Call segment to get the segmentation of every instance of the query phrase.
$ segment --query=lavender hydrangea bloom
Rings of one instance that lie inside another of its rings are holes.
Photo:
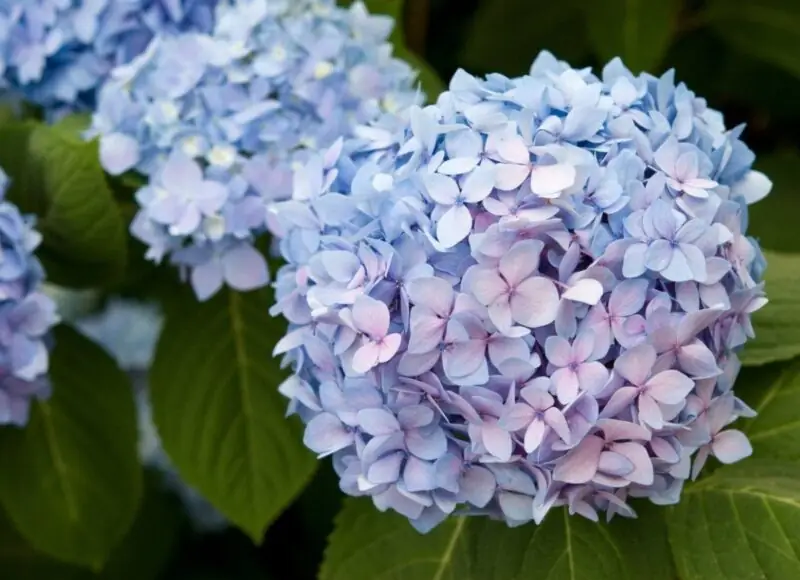
[[[770,180],[751,169],[753,155],[739,139],[741,130],[726,131],[721,116],[668,74],[634,76],[615,58],[598,77],[585,69],[576,71],[544,51],[525,77],[511,79],[495,74],[481,81],[460,70],[434,106],[410,109],[407,123],[391,138],[381,137],[373,147],[330,149],[298,169],[294,196],[270,205],[270,223],[287,264],[278,273],[273,314],[286,316],[291,328],[276,350],[295,371],[280,389],[291,401],[289,408],[307,423],[305,442],[321,455],[331,455],[345,493],[371,496],[379,510],[395,509],[424,532],[454,512],[484,514],[515,525],[540,520],[556,505],[596,521],[600,514],[635,516],[627,498],[643,496],[660,505],[677,502],[685,480],[696,476],[709,454],[728,464],[752,452],[746,436],[725,426],[752,412],[730,391],[739,366],[735,351],[753,334],[749,315],[766,303],[762,283],[763,259],[757,243],[745,235],[747,205],[769,193]],[[309,195],[303,181],[326,184]]]
[[[41,241],[41,235],[33,229],[34,221],[32,217],[21,215],[17,207],[4,198],[8,183],[8,177],[0,170],[0,425],[24,426],[28,420],[32,399],[46,399],[50,393],[50,385],[47,376],[49,362],[50,330],[58,321],[55,304],[42,290],[44,271],[40,263],[33,253]]]
[[[155,35],[186,30],[209,31],[213,24],[214,10],[218,0],[7,0],[0,5],[0,69],[8,86],[32,102],[45,107],[49,114],[79,110],[91,110],[95,104],[96,92],[113,67],[128,63],[143,51]]]
[[[332,0],[298,0],[292,1],[238,0],[218,6],[216,27],[210,34],[190,33],[156,39],[141,56],[111,72],[111,80],[103,87],[89,135],[100,137],[101,163],[113,175],[133,169],[149,177],[149,184],[136,195],[141,209],[132,226],[132,234],[149,245],[148,257],[157,261],[167,257],[187,273],[198,298],[207,299],[226,284],[241,291],[264,286],[268,281],[265,259],[253,247],[253,240],[266,230],[266,205],[294,194],[324,207],[295,216],[298,220],[315,221],[319,209],[346,221],[351,205],[329,195],[332,184],[317,171],[292,176],[292,166],[307,161],[309,152],[327,148],[342,137],[350,137],[349,150],[390,147],[401,109],[422,99],[414,85],[415,73],[403,62],[393,58],[387,38],[393,25],[390,17],[369,15],[360,1],[344,10]],[[301,242],[313,253],[314,240],[308,236]]]
[[[197,530],[203,532],[211,532],[225,528],[228,522],[201,495],[182,480],[172,466],[164,450],[152,419],[148,392],[147,377],[163,322],[161,313],[156,305],[123,299],[111,299],[100,312],[79,316],[74,322],[79,330],[104,348],[114,357],[121,369],[128,373],[133,383],[138,411],[139,435],[139,452],[143,465],[157,469],[163,473],[167,486],[180,496]],[[66,298],[74,300],[74,293]]]

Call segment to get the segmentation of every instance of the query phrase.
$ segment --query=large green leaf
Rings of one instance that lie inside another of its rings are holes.
[[[795,217],[800,211],[800,157],[800,152],[794,149],[788,149],[757,158],[756,167],[767,175],[773,182],[773,189],[767,197],[749,207],[749,223],[748,234],[756,237],[765,248],[783,252],[800,252],[800,238],[797,234]]]
[[[781,254],[773,252],[764,252],[768,265],[765,275],[766,291],[769,303],[753,315],[756,338],[747,343],[741,355],[742,364],[756,366],[772,362],[791,359],[800,354],[800,272],[800,255]]]
[[[483,74],[491,72],[499,72],[513,76],[526,74],[529,70],[533,60],[541,50],[546,49],[552,52],[559,58],[568,60],[576,66],[586,62],[590,50],[584,34],[564,34],[565,30],[583,30],[580,0],[562,0],[557,7],[543,10],[541,4],[527,0],[493,0],[480,4],[468,28],[459,59],[461,64],[472,72]],[[498,39],[497,31],[502,31],[502,41]],[[535,26],[536,32],[532,34],[532,26]]]
[[[270,299],[266,292],[239,293],[224,291],[204,304],[190,299],[183,306],[169,309],[150,375],[154,419],[166,450],[182,477],[255,541],[260,541],[265,529],[302,489],[313,473],[317,461],[303,446],[298,424],[284,418],[285,402],[277,388],[284,374],[272,356],[272,349],[284,329],[268,315]]]
[[[124,273],[126,257],[126,226],[100,165],[96,142],[86,142],[79,137],[80,119],[67,118],[59,125],[51,126],[27,122],[11,123],[0,127],[0,164],[12,179],[8,197],[27,213],[38,215],[37,227],[43,236],[43,243],[38,252],[48,272],[48,278],[59,285],[83,287],[112,284]]]
[[[418,71],[418,79],[422,89],[430,102],[435,102],[439,94],[445,90],[445,86],[435,71],[418,55],[408,48],[404,28],[404,10],[405,0],[363,0],[370,13],[388,15],[396,21],[390,39],[394,48],[394,56],[405,61]]]
[[[706,15],[707,20],[717,34],[736,49],[784,68],[796,75],[800,76],[800,52],[797,47],[800,43],[800,4],[795,0],[759,0],[755,2],[751,0],[712,0],[709,4]]]
[[[759,416],[743,422],[740,427],[747,434],[754,448],[754,456],[760,458],[769,458],[791,460],[800,460],[800,454],[800,381],[800,361],[794,361],[784,367],[781,373],[762,389],[758,402],[753,405]]]
[[[589,38],[596,54],[604,63],[618,55],[634,73],[645,71],[656,73],[671,42],[680,5],[680,0],[607,0],[602,2],[582,2],[586,17]]]
[[[142,478],[137,449],[137,433],[135,409],[131,389],[126,376],[102,349],[70,328],[62,326],[55,328],[55,345],[51,358],[50,376],[53,387],[53,396],[47,401],[34,403],[29,424],[24,428],[0,428],[0,503],[20,533],[33,547],[64,561],[99,568],[133,522],[141,496]]]
[[[645,578],[670,580],[674,577],[660,508],[647,505],[635,506],[642,509],[641,519],[633,521],[614,520],[610,525],[594,523],[577,516],[569,516],[564,508],[552,511],[539,526],[532,524],[512,529],[486,518],[450,518],[425,536],[416,532],[404,518],[395,513],[379,513],[368,499],[347,500],[337,520],[320,574],[320,580],[526,580],[530,578],[547,578],[551,580],[604,579],[617,580]]]
[[[670,510],[667,519],[673,554],[681,580],[800,579],[800,466],[796,463],[751,459],[741,464],[722,468],[709,477],[686,488],[679,504]]]

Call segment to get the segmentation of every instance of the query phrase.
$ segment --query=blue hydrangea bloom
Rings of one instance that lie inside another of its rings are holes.
[[[96,90],[113,67],[127,63],[143,51],[155,35],[186,30],[209,31],[213,25],[214,8],[219,0],[4,0],[0,5],[0,70],[7,85],[22,94],[30,101],[46,108],[49,113],[93,109]]]
[[[735,462],[752,452],[744,433],[726,427],[737,418],[755,414],[731,390],[739,368],[736,352],[753,333],[749,315],[766,304],[761,276],[765,265],[757,243],[746,235],[747,206],[768,194],[772,183],[751,167],[755,156],[740,139],[742,127],[726,130],[721,115],[668,74],[634,76],[617,58],[596,77],[589,69],[575,70],[544,51],[535,61],[528,75],[512,79],[495,73],[482,80],[459,70],[434,106],[410,108],[405,125],[391,138],[376,129],[372,143],[330,150],[297,169],[293,198],[269,205],[270,223],[286,263],[277,275],[274,314],[287,318],[291,328],[275,349],[295,371],[280,389],[306,424],[304,443],[321,456],[331,455],[345,493],[371,496],[378,509],[399,511],[425,532],[453,513],[483,514],[515,525],[540,521],[556,505],[596,521],[600,514],[635,516],[628,499],[642,496],[657,504],[677,503],[685,481],[696,476],[710,454],[723,463]]]
[[[105,349],[115,358],[121,369],[127,372],[132,380],[137,401],[139,425],[139,452],[144,465],[157,469],[163,473],[167,486],[180,496],[197,530],[203,532],[215,531],[227,526],[226,520],[197,492],[182,480],[170,462],[163,448],[152,418],[151,407],[148,394],[147,376],[164,319],[156,305],[125,299],[112,299],[103,309],[95,313],[78,317],[75,322],[78,329]],[[74,292],[64,302],[74,302],[78,297]]]
[[[55,304],[41,289],[45,271],[33,253],[41,241],[41,235],[34,230],[34,217],[21,215],[17,206],[4,199],[9,180],[0,169],[0,425],[23,426],[27,423],[32,399],[46,399],[50,394],[50,385],[47,376],[49,362],[50,330],[58,321]]]
[[[219,8],[213,34],[187,34],[156,39],[140,57],[112,72],[112,79],[103,87],[89,136],[100,136],[101,162],[112,175],[134,169],[149,177],[149,183],[136,194],[141,209],[132,225],[132,233],[149,246],[147,257],[158,262],[166,257],[186,271],[199,298],[209,298],[225,284],[241,291],[266,285],[268,281],[266,262],[253,247],[253,239],[266,229],[266,204],[291,195],[293,164],[305,162],[308,152],[328,147],[342,136],[362,135],[365,147],[396,124],[394,113],[421,100],[413,86],[415,75],[408,65],[392,57],[388,37],[393,21],[385,16],[370,16],[360,1],[344,10],[332,0],[296,0],[290,1],[240,0]],[[311,196],[324,184],[311,182],[302,185]]]

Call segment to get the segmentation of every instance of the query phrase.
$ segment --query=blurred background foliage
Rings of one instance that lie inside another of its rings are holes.
[[[611,57],[620,56],[633,72],[646,71],[658,75],[673,67],[677,78],[724,115],[729,129],[746,122],[745,140],[757,154],[756,166],[774,181],[772,196],[752,207],[750,230],[768,250],[800,252],[796,222],[800,201],[796,188],[800,178],[800,0],[431,0],[365,0],[371,11],[394,15],[401,23],[393,35],[397,54],[423,70],[420,78],[429,95],[441,89],[458,67],[479,75],[496,72],[511,76],[525,74],[538,51],[546,49],[575,66],[593,67],[597,73]],[[315,577],[342,498],[327,460],[303,495],[272,525],[260,546],[254,546],[243,533],[232,529],[210,535],[197,535],[175,502],[149,477],[138,519],[103,571],[93,572],[49,561],[27,546],[0,517],[0,578],[85,580],[94,579],[136,580],[163,579],[209,580],[268,579],[304,580]],[[781,372],[781,364],[754,369],[758,375]],[[741,391],[748,398],[746,384]]]

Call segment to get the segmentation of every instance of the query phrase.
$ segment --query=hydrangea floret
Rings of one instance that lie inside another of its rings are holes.
[[[6,0],[0,4],[0,70],[8,87],[20,93],[28,100],[43,107],[51,114],[93,109],[97,90],[114,66],[124,65],[141,53],[156,35],[187,30],[209,31],[212,26],[216,0]]]
[[[116,69],[102,91],[90,135],[100,135],[101,162],[112,175],[135,169],[149,179],[136,196],[141,208],[132,225],[132,234],[148,245],[147,257],[158,262],[166,257],[186,271],[199,298],[209,298],[225,284],[241,291],[267,285],[268,274],[264,257],[253,248],[254,239],[266,230],[267,204],[292,195],[292,165],[305,162],[309,152],[326,148],[343,136],[356,137],[356,126],[364,130],[361,146],[367,146],[397,124],[394,113],[422,98],[414,86],[415,74],[408,65],[392,57],[392,46],[386,41],[393,25],[390,17],[369,15],[360,1],[346,9],[337,6],[333,0],[240,0],[219,8],[213,34],[192,33],[156,39],[143,54],[127,66]],[[310,191],[318,186],[312,182],[295,185]]]
[[[9,182],[7,176],[0,169],[0,425],[24,426],[28,422],[32,400],[49,398],[51,388],[47,375],[51,342],[50,330],[58,321],[55,303],[41,291],[45,273],[39,261],[33,253],[41,241],[41,236],[34,228],[34,217],[22,215],[16,205],[5,199]]]
[[[629,499],[643,497],[659,505],[678,502],[685,481],[697,476],[710,454],[728,464],[752,453],[746,436],[728,424],[754,414],[731,390],[740,365],[735,352],[754,334],[749,316],[767,302],[761,280],[765,264],[757,243],[746,235],[748,205],[769,193],[771,181],[751,167],[755,156],[740,139],[743,128],[726,129],[721,116],[669,73],[634,75],[616,58],[597,77],[588,69],[576,70],[543,51],[526,76],[511,79],[497,73],[480,80],[460,70],[435,105],[410,109],[407,122],[392,139],[383,138],[365,155],[330,150],[298,169],[294,197],[270,206],[270,219],[286,264],[277,274],[274,314],[286,317],[291,327],[275,349],[295,371],[279,388],[306,424],[304,443],[320,456],[331,456],[345,494],[370,496],[379,510],[392,509],[408,517],[417,529],[427,531],[453,513],[482,514],[516,525],[540,521],[557,505],[588,518],[636,515]]]

